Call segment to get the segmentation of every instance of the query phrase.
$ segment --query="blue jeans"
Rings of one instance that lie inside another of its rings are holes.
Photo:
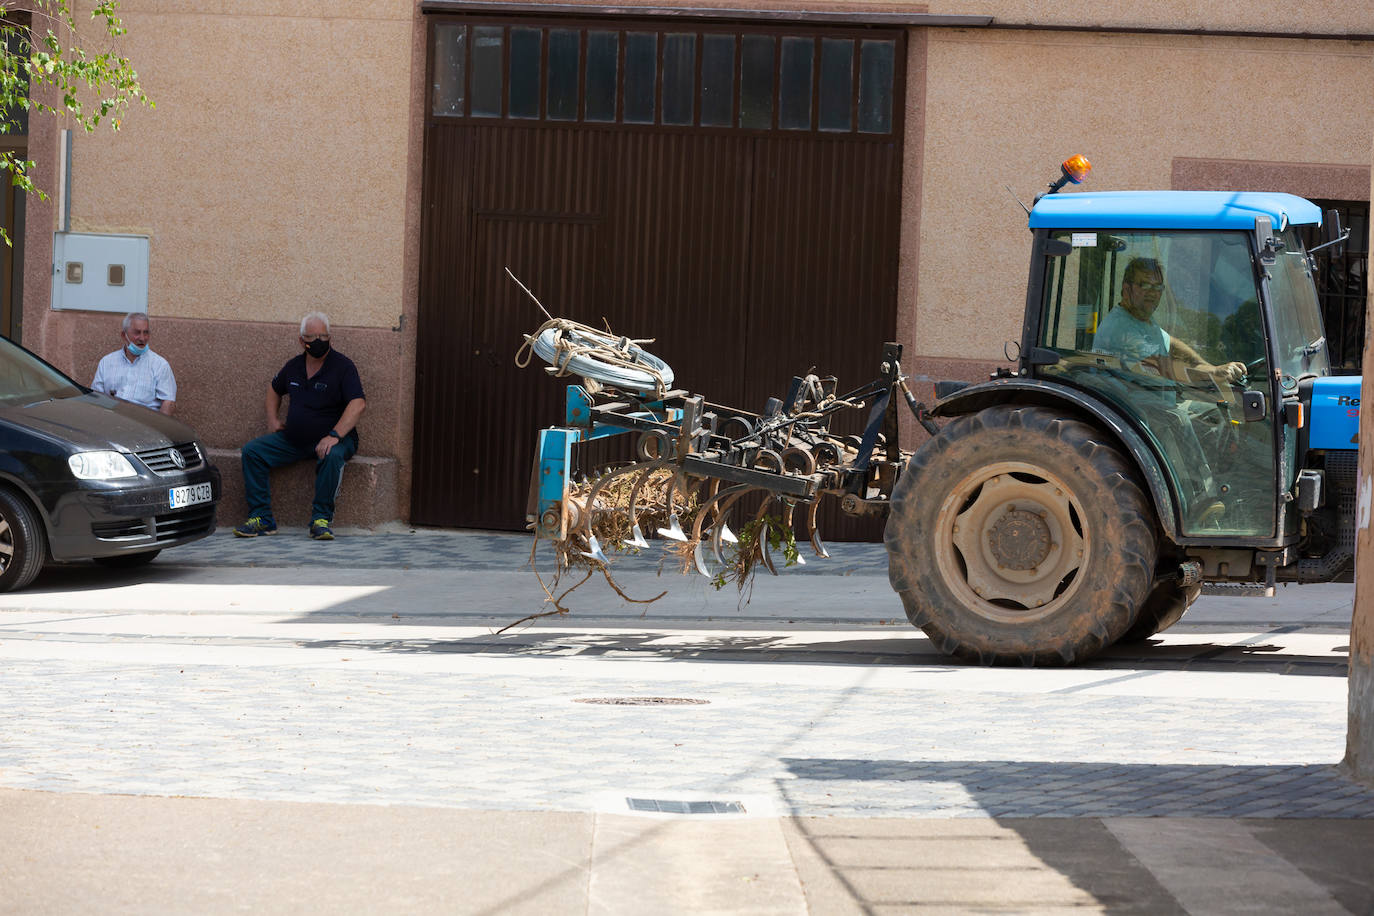
[[[357,442],[354,436],[344,436],[323,459],[317,459],[313,445],[304,447],[294,445],[281,431],[253,439],[242,448],[241,459],[246,498],[250,516],[272,517],[270,485],[270,469],[309,459],[316,460],[316,480],[311,520],[322,519],[332,522],[336,500],[340,489],[344,465],[357,451]]]

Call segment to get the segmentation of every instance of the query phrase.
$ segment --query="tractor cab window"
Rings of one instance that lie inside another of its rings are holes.
[[[1052,231],[1052,236],[1070,244],[1070,255],[1048,258],[1039,346],[1058,352],[1060,362],[1039,369],[1043,375],[1087,390],[1108,401],[1154,445],[1168,476],[1179,508],[1179,526],[1184,535],[1273,536],[1275,527],[1273,419],[1244,422],[1240,394],[1247,386],[1270,375],[1250,236],[1243,232],[1123,230],[1110,232]]]

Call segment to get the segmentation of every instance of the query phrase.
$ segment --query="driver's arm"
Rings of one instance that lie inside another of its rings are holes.
[[[1178,338],[1171,335],[1169,355],[1173,359],[1202,372],[1214,375],[1225,375],[1231,382],[1237,382],[1246,375],[1245,364],[1238,362],[1230,362],[1220,365],[1214,365],[1207,362],[1190,346]]]

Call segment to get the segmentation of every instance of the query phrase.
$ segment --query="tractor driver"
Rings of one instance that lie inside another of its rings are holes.
[[[1163,269],[1154,258],[1137,257],[1128,263],[1123,275],[1120,306],[1112,310],[1102,321],[1094,337],[1095,349],[1135,361],[1166,378],[1182,382],[1187,381],[1186,367],[1212,376],[1224,376],[1229,382],[1238,382],[1245,376],[1246,368],[1242,362],[1231,362],[1218,366],[1206,362],[1191,346],[1164,331],[1151,318],[1161,302],[1164,289]]]
[[[1214,366],[1203,359],[1192,346],[1166,332],[1152,318],[1162,299],[1164,288],[1163,268],[1156,259],[1139,257],[1128,262],[1123,275],[1120,304],[1103,319],[1094,337],[1094,350],[1123,358],[1127,365],[1145,367],[1130,398],[1142,419],[1154,432],[1168,456],[1181,486],[1189,528],[1196,530],[1221,517],[1227,508],[1219,499],[1210,464],[1200,442],[1190,413],[1178,404],[1178,390],[1172,382],[1189,382],[1188,372],[1203,373],[1221,382],[1238,382],[1245,377],[1246,365],[1236,361]]]

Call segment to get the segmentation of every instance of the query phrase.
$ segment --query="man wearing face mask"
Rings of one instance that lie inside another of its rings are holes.
[[[240,537],[276,534],[277,526],[272,513],[269,474],[272,468],[312,458],[316,461],[316,479],[309,532],[312,539],[333,540],[332,521],[345,463],[359,448],[356,424],[366,406],[361,381],[353,361],[331,348],[329,319],[323,312],[311,311],[301,320],[299,342],[303,352],[286,363],[270,382],[265,404],[268,433],[245,444],[241,457],[249,518],[233,532]],[[282,397],[289,399],[286,421],[282,423],[279,414]]]
[[[92,385],[94,390],[171,415],[174,409],[177,389],[173,372],[167,360],[149,348],[150,324],[146,313],[135,312],[127,314],[122,321],[120,335],[123,347],[106,355],[99,361]]]

